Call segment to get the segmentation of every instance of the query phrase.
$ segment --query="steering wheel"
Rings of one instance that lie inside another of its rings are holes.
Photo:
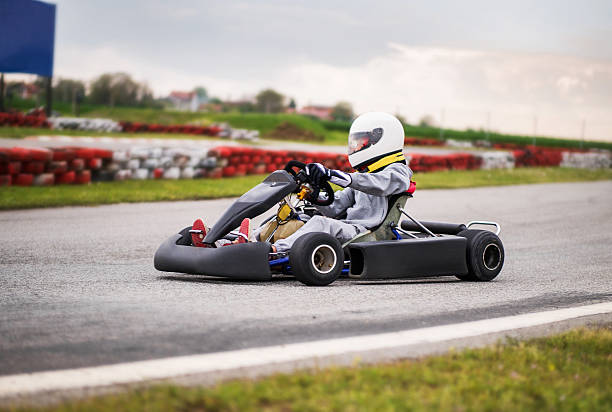
[[[313,187],[313,191],[306,199],[312,204],[320,206],[328,206],[334,202],[334,192],[330,184],[326,180],[320,187],[315,181],[314,183],[304,171],[306,164],[295,160],[291,160],[286,165],[284,169],[294,177],[298,183],[308,183]],[[319,199],[319,195],[322,190],[327,195],[327,199]],[[300,171],[296,173],[293,169],[294,167],[300,169]]]

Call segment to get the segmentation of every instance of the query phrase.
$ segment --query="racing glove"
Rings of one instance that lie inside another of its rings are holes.
[[[333,169],[329,169],[319,163],[311,163],[306,166],[305,171],[307,175],[311,177],[315,183],[319,185],[326,181],[330,181],[330,182],[345,188],[345,187],[349,186],[352,181],[350,175],[350,174],[337,170]]]

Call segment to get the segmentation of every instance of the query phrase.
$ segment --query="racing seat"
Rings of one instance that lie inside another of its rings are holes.
[[[409,188],[406,192],[393,195],[389,197],[387,215],[380,225],[358,235],[354,238],[344,243],[343,248],[352,243],[374,241],[391,240],[396,238],[395,233],[390,229],[398,225],[401,218],[400,208],[404,207],[408,199],[412,197],[416,189],[416,183],[411,180]]]

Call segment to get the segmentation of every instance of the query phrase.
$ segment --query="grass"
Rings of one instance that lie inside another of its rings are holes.
[[[234,380],[209,388],[198,387],[156,386],[147,389],[131,390],[127,393],[81,400],[50,407],[51,411],[127,411],[136,410],[159,411],[173,410],[182,411],[409,411],[443,410],[448,411],[612,411],[612,331],[606,327],[575,330],[551,337],[530,340],[525,342],[513,340],[484,348],[467,350],[389,364],[335,368],[286,374],[278,374],[258,380]]]
[[[107,204],[122,203],[187,200],[194,199],[209,199],[239,196],[263,180],[264,176],[247,176],[243,177],[216,179],[154,180],[137,181],[107,182],[93,183],[89,185],[61,185],[45,187],[21,187],[13,186],[0,188],[0,209],[24,209],[28,208]]]
[[[263,175],[219,179],[179,180],[153,180],[93,183],[89,185],[62,185],[46,187],[0,187],[0,210],[22,209],[44,207],[75,206],[109,204],[127,202],[146,202],[207,199],[239,196],[263,180]],[[501,170],[453,171],[415,174],[414,179],[418,189],[449,188],[458,188],[537,183],[612,180],[612,169],[592,170],[557,168],[518,168],[520,169]]]

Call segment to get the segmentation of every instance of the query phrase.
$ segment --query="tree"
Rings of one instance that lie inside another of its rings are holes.
[[[244,113],[253,112],[255,111],[255,104],[249,101],[244,101],[236,105],[236,107],[240,113]]]
[[[419,124],[419,126],[424,127],[435,127],[435,121],[431,115],[425,115],[420,119]]]
[[[341,101],[336,104],[333,108],[331,114],[332,118],[337,121],[351,121],[354,116],[354,114],[352,106],[349,102],[345,102]]]
[[[398,113],[397,112],[394,116],[403,124],[401,125],[407,125],[407,121],[405,117]]]
[[[85,95],[85,85],[82,81],[71,79],[62,79],[60,78],[56,84],[53,89],[53,96],[55,101],[69,103],[80,102],[84,99]]]
[[[288,103],[288,108],[295,110],[296,108],[296,103],[294,99],[292,98],[291,97],[289,104]]]
[[[207,91],[204,87],[200,86],[198,86],[193,90],[194,92],[197,96],[200,101],[206,101],[208,100],[208,96]]]
[[[267,89],[260,92],[256,95],[256,106],[258,111],[268,113],[278,113],[282,111],[284,104],[284,96],[281,94],[271,89]]]
[[[92,103],[108,105],[112,107],[116,105],[123,106],[135,106],[149,104],[153,101],[153,94],[146,84],[141,84],[133,80],[129,74],[125,73],[105,73],[94,80],[91,85],[90,98]]]
[[[90,92],[90,99],[92,103],[97,104],[111,104],[111,98],[112,76],[111,74],[103,74],[94,80],[91,85]]]

